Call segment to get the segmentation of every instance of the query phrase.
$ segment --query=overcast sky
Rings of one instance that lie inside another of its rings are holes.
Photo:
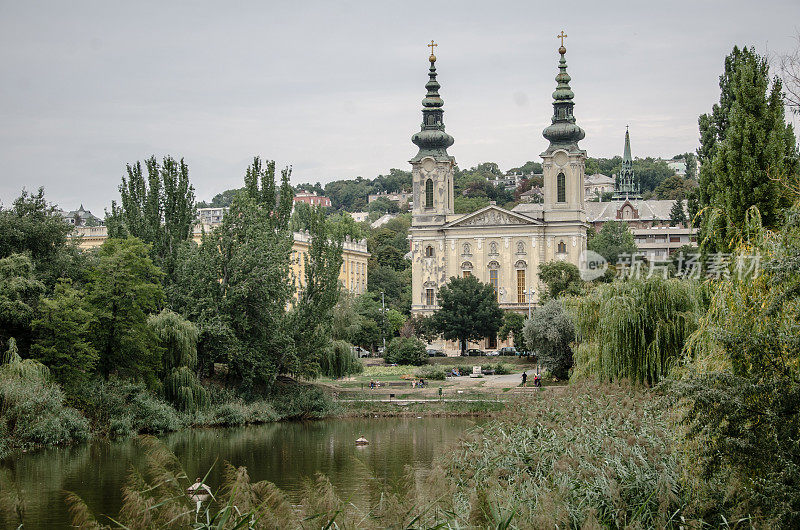
[[[800,0],[627,2],[607,1],[442,1],[144,2],[45,2],[0,0],[0,203],[8,205],[23,187],[33,190],[43,184],[48,199],[69,210],[82,203],[100,216],[114,198],[126,163],[169,154],[186,159],[199,200],[241,184],[245,168],[254,154],[294,167],[293,183],[375,176],[393,167],[406,169],[416,150],[409,138],[419,127],[428,64],[426,43],[435,38],[446,125],[456,144],[449,151],[463,168],[494,160],[504,170],[538,158],[547,145],[540,132],[549,124],[558,55],[556,35],[564,28],[578,124],[587,131],[582,146],[590,156],[611,156],[622,153],[625,125],[630,124],[634,156],[670,156],[697,148],[697,117],[719,99],[718,77],[732,45],[755,45],[759,52],[778,55],[794,48],[800,23]]]

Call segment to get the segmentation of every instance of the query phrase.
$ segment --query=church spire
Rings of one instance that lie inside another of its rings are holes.
[[[421,131],[412,136],[412,142],[419,147],[419,152],[411,161],[420,160],[426,156],[430,156],[438,160],[443,159],[450,159],[446,149],[455,143],[453,137],[446,133],[443,118],[443,108],[444,103],[438,91],[441,86],[437,80],[437,76],[435,64],[436,58],[433,52],[433,48],[438,45],[432,42],[427,46],[431,47],[429,75],[429,79],[425,86],[427,90],[426,96],[422,101],[423,122],[421,126]]]
[[[638,187],[635,182],[635,175],[632,164],[632,157],[631,152],[629,130],[626,125],[625,142],[621,168],[618,181],[618,186],[616,198],[621,199],[638,197]]]
[[[565,57],[566,51],[563,41],[566,36],[563,31],[557,37],[561,39],[561,45],[558,50],[560,54],[559,67],[559,72],[556,77],[557,85],[556,89],[553,93],[553,101],[554,112],[551,125],[544,129],[543,136],[551,142],[546,152],[551,152],[559,148],[566,149],[571,152],[580,151],[577,142],[585,137],[585,132],[577,125],[573,114],[574,102],[574,94],[569,85],[571,78],[567,72],[567,65]]]

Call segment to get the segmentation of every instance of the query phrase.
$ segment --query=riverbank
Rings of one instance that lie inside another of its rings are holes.
[[[245,398],[219,384],[209,384],[210,403],[203,410],[181,411],[157,396],[143,385],[127,381],[112,380],[92,382],[80,395],[67,398],[57,384],[41,380],[28,380],[10,377],[0,379],[0,401],[3,405],[3,414],[0,418],[0,458],[53,446],[64,446],[99,438],[120,439],[142,434],[160,435],[185,429],[217,427],[222,428],[290,421],[364,417],[489,416],[503,409],[508,396],[494,397],[454,393],[441,400],[429,394],[399,395],[400,399],[383,400],[380,394],[360,395],[354,390],[345,394],[335,385],[293,381],[285,378],[267,395]]]

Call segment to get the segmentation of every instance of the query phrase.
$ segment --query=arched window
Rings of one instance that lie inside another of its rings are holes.
[[[559,173],[557,177],[557,202],[562,203],[566,202],[566,192],[565,177],[564,173]]]
[[[433,190],[433,183],[432,179],[427,179],[425,186],[425,208],[433,208],[433,199],[434,195]]]
[[[433,257],[434,255],[434,250],[432,246],[428,245],[425,250],[425,257]]]
[[[560,241],[558,244],[557,251],[559,254],[566,254],[567,250],[566,249],[566,245],[564,241]]]

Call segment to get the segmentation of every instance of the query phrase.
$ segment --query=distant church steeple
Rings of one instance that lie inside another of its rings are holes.
[[[631,152],[629,131],[626,125],[625,141],[623,157],[622,163],[617,185],[617,189],[614,199],[639,198],[639,188],[635,178],[635,174],[633,169]]]
[[[563,31],[556,37],[561,39],[561,46],[557,49],[560,55],[559,72],[555,78],[557,86],[553,94],[553,103],[554,113],[550,125],[544,129],[543,136],[550,142],[548,147],[541,155],[543,162],[544,193],[543,210],[545,222],[572,222],[585,223],[584,197],[585,165],[586,152],[577,145],[585,136],[585,132],[577,124],[573,113],[574,105],[574,94],[569,85],[571,78],[567,72],[566,51],[563,41],[566,36]]]
[[[546,153],[551,153],[560,148],[572,152],[580,151],[577,142],[585,138],[585,133],[577,124],[573,113],[574,105],[574,94],[569,85],[571,78],[567,71],[567,63],[565,57],[566,49],[562,41],[566,36],[563,31],[557,38],[561,38],[561,45],[558,50],[560,55],[559,72],[556,77],[557,87],[553,94],[553,102],[554,112],[551,125],[544,129],[543,136],[551,142]]]
[[[454,191],[453,182],[455,159],[447,153],[447,148],[453,145],[454,141],[453,137],[446,133],[443,118],[443,101],[439,93],[440,85],[438,81],[435,64],[436,58],[432,50],[437,45],[432,41],[427,45],[431,48],[429,74],[429,79],[425,86],[427,90],[426,96],[422,101],[423,120],[420,131],[412,136],[412,141],[419,149],[417,154],[409,161],[412,166],[413,197],[412,226],[431,225],[440,225],[447,222],[447,216],[454,213],[453,195]]]
[[[446,133],[443,118],[443,108],[444,103],[438,91],[441,86],[437,80],[437,76],[435,64],[436,58],[433,52],[433,46],[439,46],[432,41],[428,46],[431,47],[429,75],[429,80],[425,86],[427,90],[426,97],[422,100],[423,110],[422,108],[423,120],[420,131],[412,136],[412,142],[419,147],[419,151],[412,161],[421,159],[427,156],[431,156],[438,160],[450,158],[447,152],[447,148],[453,145],[454,141],[453,137]]]

